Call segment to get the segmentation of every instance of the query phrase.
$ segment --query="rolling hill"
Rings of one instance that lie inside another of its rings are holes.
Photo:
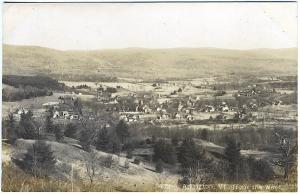
[[[245,75],[297,75],[297,48],[277,49],[232,50],[227,49],[207,48],[185,48],[163,49],[150,49],[136,48],[114,49],[83,51],[64,51],[41,47],[33,46],[25,46],[3,45],[3,74],[20,74],[24,75],[43,74],[64,80],[77,79],[84,79],[87,77],[120,77],[144,79],[152,79],[191,78],[224,75],[230,73]]]

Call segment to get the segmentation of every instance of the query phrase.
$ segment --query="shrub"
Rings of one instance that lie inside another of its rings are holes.
[[[139,165],[141,161],[139,160],[141,159],[135,158],[133,162],[135,164]]]
[[[107,155],[103,160],[103,165],[108,168],[111,168],[114,163],[114,160],[112,155]]]

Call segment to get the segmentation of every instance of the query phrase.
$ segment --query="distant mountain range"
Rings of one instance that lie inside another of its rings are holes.
[[[212,76],[229,74],[252,75],[297,75],[297,48],[275,49],[234,50],[230,49],[206,48],[185,48],[163,49],[153,49],[135,48],[80,51],[64,51],[35,46],[25,46],[3,45],[3,74],[16,74],[29,75],[38,74],[51,75],[62,79],[70,77],[91,76],[106,76],[145,79],[170,79],[175,78],[179,79],[186,78],[207,77]]]

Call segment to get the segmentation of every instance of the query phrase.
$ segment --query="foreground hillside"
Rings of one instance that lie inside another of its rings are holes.
[[[99,166],[100,169],[96,183],[90,184],[85,173],[85,165],[82,156],[86,153],[70,144],[75,142],[70,139],[68,145],[50,141],[46,143],[51,146],[51,150],[55,153],[56,167],[56,173],[48,177],[35,177],[31,174],[22,170],[14,164],[11,160],[19,159],[26,153],[25,148],[32,146],[33,140],[25,140],[19,139],[14,146],[2,143],[3,150],[2,155],[3,160],[2,167],[3,171],[2,184],[2,191],[36,192],[53,191],[97,191],[95,192],[103,191],[107,192],[120,191],[204,191],[245,191],[291,191],[295,191],[296,187],[296,176],[295,172],[288,182],[279,179],[271,181],[267,183],[253,182],[246,182],[240,185],[229,183],[211,184],[203,185],[203,188],[192,188],[194,187],[181,188],[177,187],[177,178],[174,174],[164,173],[160,174],[146,169],[143,165],[137,165],[130,163],[130,167],[126,170],[122,167],[124,162],[124,157],[113,155],[113,158],[118,162],[114,163],[112,167],[108,168],[104,166]],[[99,156],[104,156],[108,154],[103,152],[95,152]],[[72,164],[73,168],[73,172],[67,167]],[[73,174],[73,178],[69,179],[71,174]]]
[[[296,74],[297,68],[297,48],[285,49],[267,49],[245,50],[231,50],[211,48],[186,48],[164,49],[147,49],[135,48],[87,51],[63,51],[40,47],[28,46],[20,46],[4,45],[3,50],[3,70],[4,74],[34,74],[41,73],[51,75],[61,79],[76,79],[85,78],[83,74],[90,76],[101,77],[123,77],[148,79],[175,78],[191,78],[211,75],[212,76],[226,73],[251,74],[255,75],[259,74],[263,75],[290,74]]]

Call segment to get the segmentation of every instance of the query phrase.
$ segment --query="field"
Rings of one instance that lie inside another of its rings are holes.
[[[58,97],[63,96],[72,96],[72,94],[70,93],[54,92],[53,95],[49,96],[38,97],[29,99],[24,99],[20,101],[10,102],[2,102],[2,114],[5,119],[8,116],[9,112],[15,111],[18,109],[23,108],[31,110],[40,110],[43,112],[45,111],[45,107],[43,107],[43,104],[49,102],[54,102],[58,101]],[[83,101],[86,100],[90,100],[94,98],[94,96],[90,95],[80,95]]]

